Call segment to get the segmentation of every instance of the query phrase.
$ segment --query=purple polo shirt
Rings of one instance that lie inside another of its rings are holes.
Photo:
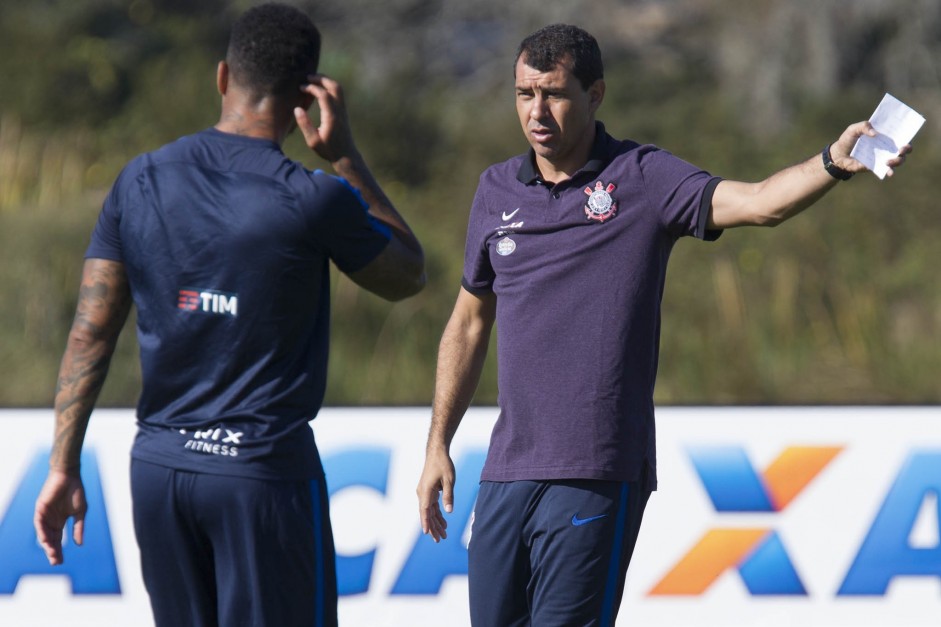
[[[492,481],[579,479],[631,481],[646,477],[650,488],[657,486],[653,394],[658,362],[661,303],[668,259],[675,242],[683,235],[714,241],[722,232],[706,230],[713,192],[720,179],[654,146],[613,139],[598,122],[595,141],[588,163],[569,180],[555,185],[544,183],[534,166],[532,152],[493,166],[483,172],[470,214],[462,286],[472,293],[497,295],[498,377],[500,414],[493,431],[481,479]]]

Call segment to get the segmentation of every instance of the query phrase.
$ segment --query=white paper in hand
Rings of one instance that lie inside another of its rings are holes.
[[[881,179],[886,176],[888,169],[887,162],[898,155],[901,147],[909,143],[925,122],[925,118],[903,103],[887,93],[878,106],[869,121],[878,133],[877,137],[861,136],[849,155],[861,162]]]

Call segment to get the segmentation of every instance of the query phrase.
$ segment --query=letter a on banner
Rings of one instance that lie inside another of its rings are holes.
[[[462,540],[472,515],[479,487],[479,478],[486,456],[486,451],[467,453],[461,460],[456,471],[457,480],[454,489],[455,498],[453,514],[446,515],[451,533],[447,541],[437,545],[419,530],[414,546],[391,592],[394,595],[437,595],[445,578],[452,575],[467,575],[468,569],[467,550]]]
[[[941,522],[941,451],[922,451],[913,452],[903,466],[875,519],[839,591],[838,595],[884,595],[892,579],[901,576],[941,577],[941,542],[932,547],[914,547],[909,540],[924,502],[929,501],[928,496],[934,495],[935,512],[926,511],[927,515],[935,515],[935,526]]]
[[[108,520],[96,457],[90,449],[81,454],[81,471],[88,506],[83,545],[78,547],[71,544],[73,521],[67,523],[63,543],[64,564],[57,566],[50,565],[36,538],[33,522],[34,505],[48,472],[49,451],[38,453],[24,475],[0,523],[0,595],[12,595],[22,577],[28,575],[65,576],[70,579],[73,594],[120,594],[121,590],[115,561]]]

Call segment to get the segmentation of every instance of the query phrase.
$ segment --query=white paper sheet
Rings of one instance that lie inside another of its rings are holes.
[[[876,137],[860,136],[850,155],[861,162],[881,179],[886,176],[888,169],[887,162],[898,155],[901,147],[909,143],[925,122],[925,118],[887,92],[871,117],[870,122],[878,134]]]

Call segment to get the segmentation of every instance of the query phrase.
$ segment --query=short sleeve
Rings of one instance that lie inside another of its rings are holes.
[[[475,294],[484,294],[492,291],[495,278],[495,273],[490,261],[489,253],[486,243],[487,231],[484,226],[488,213],[485,201],[484,180],[482,175],[470,212],[465,247],[464,267],[462,281],[462,286],[468,291]]]
[[[707,226],[713,191],[721,179],[663,150],[656,149],[646,153],[642,161],[644,181],[649,201],[657,210],[666,228],[677,236],[691,236],[707,240],[716,240],[721,234],[721,230],[708,230]]]
[[[120,232],[120,226],[121,216],[127,195],[124,190],[128,180],[133,179],[133,175],[129,173],[129,169],[125,168],[116,180],[104,202],[91,237],[90,243],[85,253],[85,259],[97,258],[123,262],[124,258]]]
[[[365,267],[385,248],[391,238],[391,229],[368,213],[368,206],[360,193],[344,179],[317,170],[309,174],[315,183],[315,193],[310,200],[310,223],[315,236],[340,270],[345,273],[355,272]]]

